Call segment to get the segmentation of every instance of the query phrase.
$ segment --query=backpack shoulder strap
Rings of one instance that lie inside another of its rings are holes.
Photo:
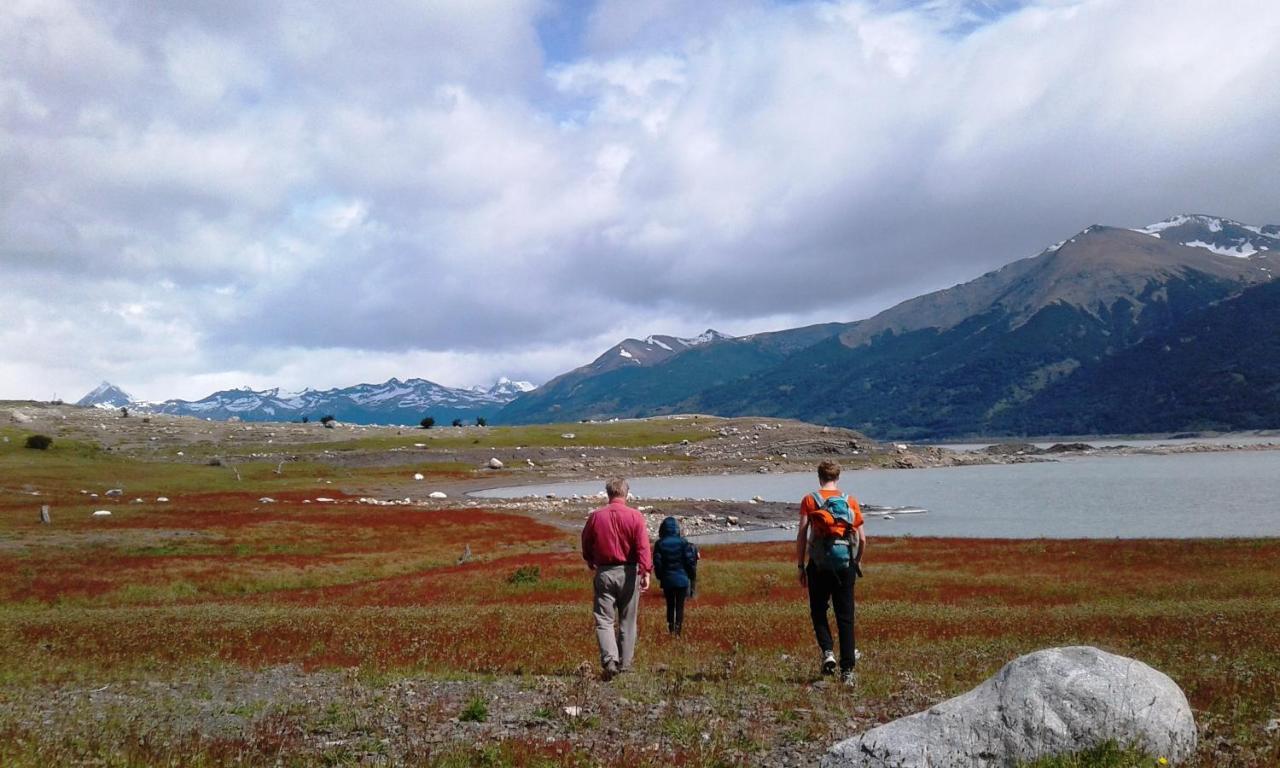
[[[822,509],[825,504],[825,499],[821,495],[821,491],[815,491],[810,494],[814,501],[817,509]]]

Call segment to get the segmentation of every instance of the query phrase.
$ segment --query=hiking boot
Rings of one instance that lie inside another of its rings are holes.
[[[601,678],[604,682],[608,682],[619,674],[619,669],[617,661],[609,661],[604,666],[602,671]]]
[[[847,670],[842,670],[840,674],[840,680],[843,685],[853,687],[857,685],[857,677],[854,669],[849,669]]]
[[[835,673],[837,667],[837,663],[833,651],[827,650],[823,652],[823,657],[821,665],[821,671],[823,675],[831,675]]]

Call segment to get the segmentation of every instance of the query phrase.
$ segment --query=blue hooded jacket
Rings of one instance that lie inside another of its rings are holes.
[[[689,587],[692,579],[696,579],[696,571],[698,556],[698,548],[680,535],[678,523],[674,517],[667,517],[660,526],[658,539],[653,548],[654,573],[664,589],[680,589]]]

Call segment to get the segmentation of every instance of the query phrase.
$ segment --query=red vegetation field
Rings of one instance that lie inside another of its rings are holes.
[[[349,668],[379,676],[574,675],[580,667],[595,668],[588,575],[571,534],[524,516],[483,510],[370,505],[331,490],[272,493],[275,503],[259,503],[259,493],[176,494],[168,504],[117,505],[111,519],[64,514],[50,527],[35,523],[29,502],[0,507],[7,538],[0,546],[0,677],[10,685],[41,686],[178,676],[211,665],[254,670],[290,663],[310,672]],[[1280,750],[1264,729],[1280,698],[1280,541],[1025,541],[902,539],[873,540],[857,592],[859,644],[865,655],[861,699],[871,720],[897,716],[972,686],[1018,654],[1050,645],[1091,644],[1143,659],[1170,674],[1185,688],[1209,739],[1232,734],[1203,754],[1207,766],[1220,752],[1243,765],[1261,765]],[[672,669],[690,686],[734,684],[767,691],[778,707],[806,706],[815,652],[802,591],[794,581],[791,544],[706,547],[697,598],[690,602],[683,641],[666,638],[657,589],[644,598],[638,675],[671,684]]]

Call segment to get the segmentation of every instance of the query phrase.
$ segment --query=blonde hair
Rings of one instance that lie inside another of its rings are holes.
[[[819,481],[824,484],[838,480],[841,473],[841,468],[840,464],[833,460],[824,460],[818,464],[817,470]]]

